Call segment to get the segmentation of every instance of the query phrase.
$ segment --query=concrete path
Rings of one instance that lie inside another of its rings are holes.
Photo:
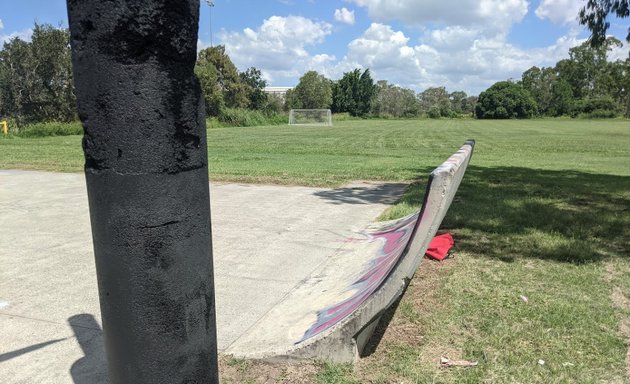
[[[67,383],[94,384],[106,382],[105,360],[85,186],[83,175],[19,171],[0,171],[0,383]],[[363,229],[400,196],[406,185],[400,184],[367,184],[356,184],[333,190],[316,188],[223,184],[211,186],[211,200],[219,350],[224,351],[329,258],[353,233]]]

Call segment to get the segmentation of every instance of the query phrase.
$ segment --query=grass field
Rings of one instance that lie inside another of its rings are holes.
[[[369,355],[354,367],[321,363],[290,365],[274,365],[223,358],[221,364],[223,382],[418,383],[442,382],[447,383],[621,383],[630,382],[630,159],[630,122],[618,120],[603,121],[569,120],[491,121],[461,120],[375,121],[346,121],[331,127],[288,127],[220,128],[208,130],[211,179],[217,180],[333,186],[357,179],[426,182],[426,175],[470,137],[478,141],[471,164],[442,228],[451,232],[456,240],[455,257],[440,263],[425,261],[395,311],[388,312],[389,327],[381,327],[382,337],[374,341]],[[16,138],[0,139],[0,167],[11,168],[80,171],[83,163],[79,136],[34,139]],[[422,196],[409,193],[382,218],[397,217],[418,208]],[[439,357],[479,362],[476,367],[439,367]]]

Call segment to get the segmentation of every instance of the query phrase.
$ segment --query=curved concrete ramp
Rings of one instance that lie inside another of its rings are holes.
[[[469,140],[453,155],[430,174],[421,210],[404,218],[389,222],[373,224],[346,242],[323,266],[294,289],[227,349],[226,353],[239,357],[270,360],[293,358],[317,358],[343,362],[356,360],[372,334],[381,315],[401,294],[418,267],[431,240],[435,235],[451,203],[465,172],[473,152],[474,140]]]

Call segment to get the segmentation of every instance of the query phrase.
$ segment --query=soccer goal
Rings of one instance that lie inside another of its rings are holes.
[[[291,109],[289,115],[289,125],[313,125],[332,126],[332,115],[330,109]]]

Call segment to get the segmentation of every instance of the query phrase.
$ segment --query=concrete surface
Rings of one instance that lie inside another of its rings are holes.
[[[0,171],[0,383],[106,383],[106,373],[96,278],[84,179],[83,175],[19,171]],[[211,185],[211,195],[219,351],[225,351],[287,296],[293,289],[326,265],[327,260],[343,245],[345,240],[371,223],[386,207],[397,199],[405,188],[402,184],[375,185],[359,183],[335,190],[301,187],[257,186],[234,184]]]
[[[226,353],[239,357],[272,360],[292,358],[313,358],[344,362],[353,362],[358,360],[365,345],[370,338],[382,313],[398,299],[417,270],[431,241],[436,234],[459,187],[473,153],[474,140],[469,140],[454,154],[432,172],[427,183],[421,210],[411,215],[389,222],[375,223],[354,236],[307,279],[293,289],[282,302],[276,305],[254,326],[229,347]]]

